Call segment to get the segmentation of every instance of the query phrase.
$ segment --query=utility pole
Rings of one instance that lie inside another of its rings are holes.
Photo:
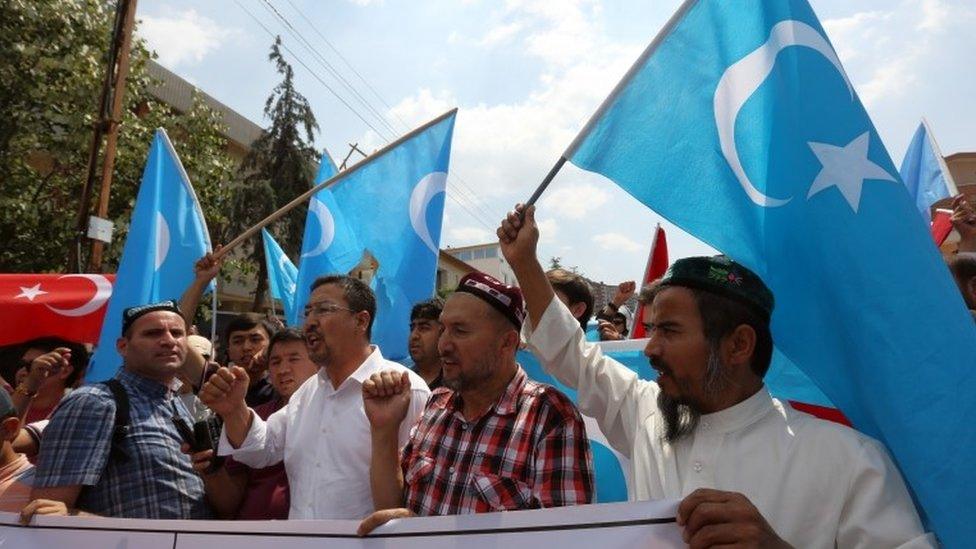
[[[350,143],[349,145],[350,149],[338,169],[341,171],[346,169],[348,160],[354,152],[358,152],[360,154],[365,158],[369,156],[358,148],[358,143]]]
[[[81,272],[83,263],[82,246],[91,219],[90,203],[102,140],[106,136],[106,148],[101,167],[101,181],[97,216],[102,220],[107,219],[110,186],[114,165],[119,125],[121,121],[124,92],[129,69],[129,61],[137,0],[118,0],[108,64],[99,102],[98,118],[95,122],[88,164],[88,174],[83,190],[79,208],[75,242],[69,251],[69,269]],[[104,244],[110,240],[111,229],[107,234],[92,239],[92,244],[89,271],[101,272]]]

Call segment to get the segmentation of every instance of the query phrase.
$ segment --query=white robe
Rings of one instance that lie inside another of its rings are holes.
[[[632,481],[629,490],[630,500],[681,499],[700,487],[743,493],[759,510],[779,536],[796,547],[935,547],[935,536],[926,534],[902,479],[882,445],[852,429],[798,412],[772,398],[765,388],[743,402],[719,412],[703,415],[695,432],[671,445],[662,437],[665,430],[656,402],[660,387],[653,381],[640,380],[632,370],[603,355],[599,347],[586,341],[578,322],[558,299],[553,299],[535,330],[527,320],[523,331],[526,341],[548,373],[578,391],[578,404],[582,413],[595,418],[612,446],[630,459]]]

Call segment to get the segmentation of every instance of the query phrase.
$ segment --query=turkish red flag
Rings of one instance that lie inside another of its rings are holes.
[[[662,227],[659,224],[656,229],[644,275],[640,288],[651,282],[660,278],[664,275],[669,265],[666,238]],[[638,339],[646,337],[644,326],[642,321],[644,304],[639,304],[633,320],[633,328],[631,331],[631,339]]]
[[[935,212],[930,226],[930,230],[936,245],[940,247],[952,231],[952,225],[951,220],[952,210],[938,208]]]
[[[97,343],[115,275],[89,274],[0,274],[0,318],[4,319],[0,330],[0,345],[13,344],[40,337],[53,336],[80,343]]]

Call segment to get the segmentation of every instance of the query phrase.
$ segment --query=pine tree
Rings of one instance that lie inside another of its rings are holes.
[[[254,143],[239,172],[239,181],[233,193],[230,220],[228,226],[230,238],[241,233],[309,189],[312,183],[317,156],[312,144],[318,125],[307,99],[294,88],[293,67],[282,57],[280,36],[271,47],[269,60],[273,62],[283,79],[272,91],[265,104],[264,117],[270,120],[270,125]],[[297,259],[303,233],[307,207],[301,205],[268,227],[290,258]],[[260,310],[266,299],[268,275],[260,233],[243,245],[249,261],[258,273],[253,310]]]

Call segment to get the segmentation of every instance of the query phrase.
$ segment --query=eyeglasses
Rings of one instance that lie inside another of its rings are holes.
[[[335,313],[339,311],[357,312],[351,309],[330,303],[318,303],[307,305],[304,309],[304,314],[306,318],[317,317]]]

